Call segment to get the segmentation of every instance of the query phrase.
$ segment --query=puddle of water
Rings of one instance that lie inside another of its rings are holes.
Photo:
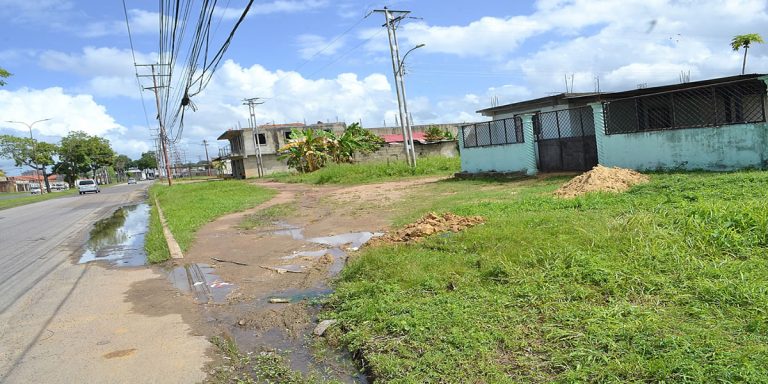
[[[146,265],[146,254],[144,250],[144,239],[148,226],[150,210],[149,205],[143,203],[136,205],[121,207],[110,217],[96,222],[92,230],[84,252],[79,260],[80,264],[95,261],[109,261],[112,265],[128,267]]]
[[[303,228],[296,227],[291,225],[287,223],[278,221],[273,224],[283,229],[271,232],[274,234],[280,236],[290,236],[294,240],[304,240]]]
[[[299,251],[287,256],[283,256],[281,259],[285,260],[289,260],[298,258],[303,257],[315,258],[319,258],[325,255],[325,254],[329,254],[334,257],[342,257],[346,256],[346,252],[345,252],[339,248],[332,248],[328,249],[324,249],[315,251]]]
[[[352,233],[348,233],[324,237],[319,237],[307,239],[307,241],[312,242],[317,244],[321,244],[333,247],[340,247],[344,245],[349,244],[348,250],[357,250],[364,244],[372,238],[383,235],[383,233],[371,232],[354,232]]]
[[[182,266],[176,267],[169,273],[168,278],[174,286],[184,292],[193,294],[197,303],[226,303],[227,295],[234,289],[234,285],[224,281],[214,273],[214,268],[206,264],[193,263]]]

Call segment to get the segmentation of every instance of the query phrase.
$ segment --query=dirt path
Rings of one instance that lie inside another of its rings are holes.
[[[315,325],[313,317],[318,308],[310,304],[312,299],[330,293],[329,282],[343,267],[348,256],[372,236],[386,231],[406,194],[421,185],[434,182],[441,178],[423,178],[412,180],[350,187],[316,186],[262,182],[257,184],[280,191],[278,195],[269,201],[249,211],[224,216],[202,228],[183,260],[171,262],[175,269],[171,274],[181,289],[189,291],[199,304],[203,316],[185,316],[185,320],[197,333],[209,336],[223,336],[235,341],[242,352],[288,351],[292,369],[306,372],[320,368],[335,379],[354,382],[355,371],[341,365],[315,361],[305,341]],[[136,286],[133,293],[135,310],[146,314],[161,315],[176,311],[166,303],[155,303],[143,295],[155,288],[146,285]],[[292,208],[290,217],[276,221],[269,219],[252,229],[242,229],[240,225],[250,215],[280,205]],[[277,299],[288,303],[270,303],[270,299]]]

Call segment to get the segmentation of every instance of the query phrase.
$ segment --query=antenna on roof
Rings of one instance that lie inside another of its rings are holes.
[[[573,85],[575,74],[571,74],[570,77],[570,86],[569,83],[569,78],[568,74],[564,74],[565,85],[566,89],[565,93],[573,93]]]
[[[594,77],[595,87],[595,93],[600,93],[600,80],[599,75],[595,75]]]

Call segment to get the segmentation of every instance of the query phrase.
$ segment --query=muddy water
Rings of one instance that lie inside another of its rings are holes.
[[[228,294],[236,287],[231,283],[224,281],[214,273],[214,269],[210,266],[206,264],[200,264],[192,263],[174,268],[168,272],[168,278],[175,287],[186,293],[191,293],[195,298],[198,303],[226,303]]]
[[[146,264],[146,254],[144,250],[144,241],[149,221],[150,207],[146,204],[138,204],[119,208],[111,217],[99,221],[95,223],[84,251],[78,262],[83,263],[99,261],[107,262],[114,266],[125,267],[141,266]]]

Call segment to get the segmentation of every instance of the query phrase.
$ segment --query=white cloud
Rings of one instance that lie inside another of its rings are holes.
[[[302,34],[297,37],[297,43],[300,47],[299,51],[301,58],[308,60],[316,56],[331,56],[336,54],[345,44],[345,39],[341,38],[329,42],[321,36],[312,34]]]
[[[302,12],[323,7],[324,7],[328,4],[328,0],[275,0],[275,1],[264,3],[258,3],[253,5],[249,13],[253,14],[291,13]]]
[[[40,90],[24,88],[14,91],[0,90],[0,116],[4,116],[0,126],[18,131],[22,133],[28,132],[28,128],[21,124],[15,124],[4,122],[7,120],[31,123],[39,119],[50,118],[51,120],[34,125],[34,131],[38,134],[53,136],[64,136],[70,131],[81,130],[93,135],[103,135],[109,131],[124,129],[107,112],[105,107],[96,103],[91,95],[82,94],[74,95],[66,94],[59,86]]]
[[[81,87],[80,91],[99,96],[108,97],[123,96],[133,98],[139,98],[139,90],[135,75],[136,70],[133,64],[133,56],[130,50],[104,47],[85,47],[81,54],[73,54],[56,51],[47,51],[42,53],[39,58],[39,62],[42,67],[49,70],[71,73],[88,78],[87,85]],[[154,62],[155,54],[143,54],[136,52],[136,60],[140,63]]]

